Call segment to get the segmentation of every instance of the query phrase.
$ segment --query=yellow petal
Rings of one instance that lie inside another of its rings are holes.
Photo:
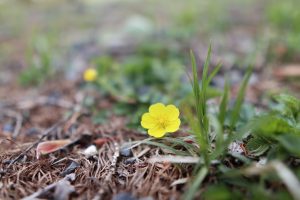
[[[172,105],[168,105],[167,107],[166,105],[166,112],[169,119],[170,120],[174,120],[178,118],[180,113],[179,114],[179,110],[176,106]]]
[[[181,119],[176,119],[176,120],[169,122],[168,126],[166,127],[166,131],[172,133],[170,132],[174,132],[178,130],[180,126],[181,121],[179,120]]]
[[[155,121],[154,118],[149,114],[151,113],[145,113],[144,115],[143,113],[141,124],[143,128],[149,129],[155,127],[156,123],[155,125]]]
[[[164,129],[155,127],[156,128],[152,128],[148,130],[148,134],[151,136],[155,137],[156,138],[160,138],[164,136],[166,132]]]
[[[149,113],[152,114],[150,115],[154,117],[159,116],[163,113],[164,113],[166,108],[164,104],[160,103],[158,103],[151,105],[149,108]]]

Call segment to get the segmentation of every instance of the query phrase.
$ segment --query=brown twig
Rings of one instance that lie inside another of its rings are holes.
[[[106,176],[104,180],[103,186],[95,196],[93,199],[94,200],[101,200],[103,195],[108,188],[108,184],[111,180],[112,176],[115,172],[116,171],[116,167],[117,161],[120,155],[120,148],[118,143],[114,141],[113,143],[115,148],[114,151],[115,151],[112,159],[108,174]]]
[[[116,169],[116,167],[117,159],[118,159],[120,154],[119,151],[120,153],[120,148],[118,143],[114,141],[115,152],[114,153],[110,167],[109,172],[105,179],[105,182],[108,182],[111,178],[111,176],[115,173]]]

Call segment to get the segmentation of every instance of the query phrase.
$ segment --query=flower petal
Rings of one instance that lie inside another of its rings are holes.
[[[164,136],[166,132],[164,129],[155,127],[156,128],[152,128],[148,130],[148,134],[151,136],[155,137],[156,138],[160,138]]]
[[[142,127],[147,129],[155,127],[156,123],[155,124],[155,119],[149,114],[151,113],[146,113],[144,114],[143,114],[141,123]]]
[[[174,132],[178,130],[181,122],[180,119],[176,119],[176,120],[169,122],[168,126],[166,127],[166,131],[169,132]]]
[[[95,81],[97,77],[97,71],[93,68],[89,68],[84,72],[83,77],[85,81],[90,82]]]
[[[169,120],[174,120],[178,118],[180,113],[178,108],[176,106],[172,105],[168,105],[167,107],[166,105],[166,112],[168,116]]]
[[[158,103],[151,105],[149,108],[149,113],[154,117],[159,116],[163,113],[165,112],[166,108],[164,104],[160,103]]]

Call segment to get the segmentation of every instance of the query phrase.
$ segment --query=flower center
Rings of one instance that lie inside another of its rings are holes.
[[[158,118],[158,123],[160,127],[161,128],[165,129],[167,127],[168,121],[166,118],[162,117]]]

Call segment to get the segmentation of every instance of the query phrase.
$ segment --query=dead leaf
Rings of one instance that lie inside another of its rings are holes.
[[[55,152],[56,151],[61,149],[69,144],[73,143],[72,142],[71,140],[54,140],[52,141],[48,141],[39,143],[36,149],[36,155],[38,160],[40,156],[40,155],[44,155]]]

